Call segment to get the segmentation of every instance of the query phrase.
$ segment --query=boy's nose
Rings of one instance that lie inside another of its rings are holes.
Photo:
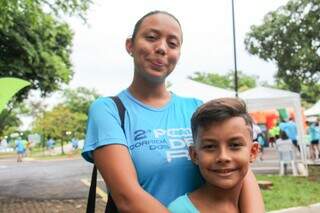
[[[231,161],[230,154],[229,156],[228,151],[223,148],[222,148],[219,153],[216,161],[218,162],[216,163],[224,163],[229,162]]]

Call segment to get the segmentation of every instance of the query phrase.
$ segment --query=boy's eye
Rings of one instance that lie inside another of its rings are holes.
[[[217,146],[212,144],[206,144],[208,145],[203,145],[202,148],[206,150],[212,150],[217,148]]]
[[[240,149],[242,145],[239,143],[232,143],[228,146],[232,149]]]

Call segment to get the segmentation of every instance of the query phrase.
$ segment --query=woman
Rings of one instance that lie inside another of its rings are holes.
[[[132,37],[126,40],[126,51],[132,56],[134,63],[134,78],[129,88],[118,94],[126,109],[124,124],[124,132],[121,128],[116,106],[110,98],[101,98],[95,101],[90,108],[87,134],[83,157],[89,161],[93,159],[111,193],[116,205],[120,212],[168,212],[166,206],[177,197],[198,187],[202,182],[199,172],[192,163],[188,154],[188,145],[193,142],[190,127],[190,121],[192,114],[201,103],[200,100],[180,97],[166,90],[165,79],[174,69],[180,56],[180,51],[183,39],[180,23],[173,15],[162,11],[155,11],[145,15],[136,23]],[[252,172],[249,173],[244,184],[241,196],[241,209],[246,209],[246,212],[263,212],[263,204],[260,192]]]

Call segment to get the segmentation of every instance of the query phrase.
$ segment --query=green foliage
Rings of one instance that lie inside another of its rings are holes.
[[[268,211],[286,208],[301,206],[305,206],[316,203],[320,202],[319,192],[320,190],[320,183],[318,182],[310,181],[305,177],[281,176],[266,176],[258,175],[257,178],[259,180],[268,180],[273,183],[273,187],[269,190],[262,190],[262,192],[266,209]]]
[[[79,87],[75,89],[68,89],[64,90],[63,94],[64,100],[64,105],[69,108],[72,112],[76,112],[86,114],[88,113],[88,110],[91,103],[94,100],[99,96],[97,92],[93,89],[89,89],[84,87]]]
[[[311,87],[319,82],[320,76],[320,0],[290,0],[286,5],[281,7],[277,10],[269,13],[265,16],[263,24],[259,26],[252,26],[250,31],[247,35],[245,41],[246,48],[250,53],[258,56],[267,61],[273,61],[277,64],[278,68],[276,79],[281,81],[287,85],[289,90],[296,92],[302,91],[304,86]]]
[[[300,95],[302,100],[302,104],[305,108],[309,108],[310,107],[320,99],[320,84],[318,83],[310,83],[309,85],[301,84],[301,88]],[[273,87],[286,90],[290,90],[289,86],[282,80],[280,80],[278,79],[276,83]]]
[[[73,75],[72,67],[70,58],[73,33],[67,24],[61,21],[59,17],[63,14],[72,15],[77,15],[84,18],[90,4],[91,0],[0,0],[0,77],[15,77],[27,80],[33,85],[23,92],[18,94],[18,101],[23,100],[31,89],[39,89],[43,96],[60,88],[62,84],[68,83],[71,79]]]
[[[11,101],[8,105],[8,107],[1,112],[0,115],[0,136],[10,135],[10,134],[18,131],[19,127],[22,123],[19,117],[17,116],[19,115],[28,113],[28,109],[24,103],[19,103],[15,101]]]
[[[67,83],[71,80],[73,73],[71,69],[71,61],[70,61],[72,33],[67,24],[60,23],[56,21],[50,16],[40,12],[37,15],[42,18],[36,23],[28,22],[24,16],[16,16],[14,20],[15,24],[8,31],[0,29],[0,77],[16,77],[28,80],[32,85],[28,90],[23,90],[27,92],[31,89],[40,89],[44,95],[58,89],[62,83]],[[20,100],[24,97],[21,93],[20,95]]]
[[[234,91],[234,73],[235,72],[231,71],[226,74],[227,75],[222,75],[215,73],[195,72],[192,76],[188,77],[193,80],[218,87],[228,89],[233,89]],[[257,76],[250,76],[240,71],[238,71],[238,90],[240,91],[244,91],[251,88],[256,87],[257,82],[258,78]]]
[[[80,139],[84,138],[87,119],[87,115],[88,109],[92,101],[96,99],[98,95],[95,90],[87,89],[89,88],[80,87],[75,89],[68,89],[64,90],[63,95],[63,102],[55,107],[49,111],[43,111],[43,107],[41,107],[41,102],[37,102],[33,103],[33,109],[40,105],[41,110],[37,111],[36,109],[32,110],[34,113],[38,113],[35,121],[33,126],[33,130],[47,138],[51,137],[62,142],[70,140],[73,137]],[[67,130],[71,132],[70,136],[66,135]]]
[[[58,105],[50,111],[46,112],[41,116],[40,116],[35,120],[34,125],[33,131],[41,134],[44,138],[48,139],[50,137],[54,138],[55,140],[60,141],[63,145],[63,142],[70,140],[69,136],[65,133],[68,131],[72,132],[70,137],[74,136],[74,137],[78,138],[83,138],[85,130],[85,124],[87,117],[84,113],[73,112],[67,107],[62,105]]]
[[[14,17],[18,14],[24,16],[26,19],[26,21],[35,22],[40,18],[37,15],[40,9],[42,12],[42,8],[45,8],[55,16],[59,17],[64,14],[71,16],[75,15],[80,17],[85,20],[87,10],[92,2],[91,0],[0,0],[0,29],[7,29],[15,24]]]

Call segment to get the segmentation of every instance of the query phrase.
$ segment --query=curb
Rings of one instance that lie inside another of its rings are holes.
[[[268,213],[294,213],[298,212],[300,213],[304,212],[305,213],[311,213],[320,212],[320,203],[315,203],[317,204],[312,204],[308,206],[303,206],[293,207],[285,209],[275,210],[267,212]]]

